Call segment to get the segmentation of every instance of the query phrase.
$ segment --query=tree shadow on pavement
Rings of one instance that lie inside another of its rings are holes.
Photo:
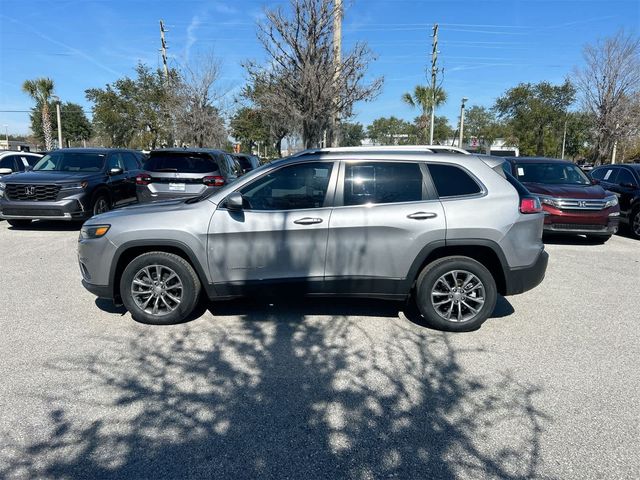
[[[469,371],[461,366],[460,358],[481,354],[478,350],[455,347],[455,336],[427,330],[402,320],[364,319],[345,315],[343,307],[330,301],[314,317],[297,307],[272,306],[269,312],[247,305],[240,320],[224,316],[237,313],[239,304],[215,304],[216,318],[170,328],[144,328],[124,346],[120,339],[89,356],[68,355],[48,367],[66,373],[76,385],[61,385],[43,395],[49,405],[48,420],[33,421],[34,435],[18,435],[13,431],[1,432],[0,469],[1,478],[80,478],[103,479],[142,478],[379,478],[383,477],[448,479],[457,477],[521,479],[537,476],[541,435],[549,418],[534,406],[539,387],[515,381],[511,376]],[[365,308],[357,305],[348,315],[359,315]]]

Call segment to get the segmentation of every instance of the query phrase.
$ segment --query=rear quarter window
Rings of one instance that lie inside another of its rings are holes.
[[[449,197],[466,196],[478,194],[482,192],[481,188],[475,180],[465,171],[457,166],[444,164],[429,164],[428,167],[439,197]]]
[[[149,160],[145,163],[145,170],[151,171],[162,172],[201,173],[207,173],[219,170],[217,163],[207,154],[172,152],[152,153]]]

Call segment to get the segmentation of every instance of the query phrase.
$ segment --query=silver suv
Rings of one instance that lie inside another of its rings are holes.
[[[262,166],[229,185],[194,198],[135,206],[93,217],[81,229],[78,252],[84,287],[96,295],[122,302],[136,320],[161,325],[183,321],[192,313],[202,290],[211,301],[274,292],[281,288],[310,295],[342,295],[399,300],[413,299],[427,323],[436,328],[453,331],[476,330],[493,311],[498,295],[518,294],[538,285],[544,277],[548,257],[541,242],[543,215],[538,199],[528,195],[525,188],[501,169],[502,159],[467,155],[434,153],[423,147],[395,149],[377,147],[309,150]]]

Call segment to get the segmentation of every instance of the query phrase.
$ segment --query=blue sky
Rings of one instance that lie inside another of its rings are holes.
[[[385,76],[383,92],[375,101],[357,105],[355,120],[366,125],[379,116],[394,115],[411,120],[417,113],[400,101],[402,93],[425,81],[425,69],[430,57],[432,24],[439,23],[440,67],[444,67],[443,85],[449,96],[449,102],[438,112],[456,123],[461,96],[469,97],[468,105],[491,105],[496,97],[519,82],[562,81],[580,62],[583,45],[614,33],[621,28],[636,34],[640,33],[640,0],[466,0],[354,0],[347,9],[344,22],[344,49],[358,41],[366,41],[377,56],[368,73],[370,77]],[[158,20],[165,19],[171,64],[213,49],[223,65],[221,82],[231,98],[246,80],[240,62],[246,59],[263,59],[263,53],[255,35],[255,23],[263,18],[263,8],[288,3],[284,1],[245,0],[223,1],[180,0],[1,0],[0,9],[0,126],[9,125],[9,133],[27,133],[29,126],[28,114],[9,110],[28,110],[33,103],[20,89],[22,81],[40,76],[52,77],[61,100],[80,103],[89,111],[90,105],[84,98],[84,89],[103,86],[125,75],[131,75],[138,60],[155,67],[160,65]]]

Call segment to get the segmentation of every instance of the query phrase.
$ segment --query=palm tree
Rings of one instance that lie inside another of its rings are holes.
[[[52,126],[49,114],[49,104],[54,88],[54,82],[49,78],[43,78],[45,77],[32,80],[26,80],[23,84],[22,88],[24,92],[31,96],[36,102],[37,106],[40,107],[42,115],[42,126],[46,150],[52,150],[53,148]]]
[[[421,111],[420,121],[421,125],[419,125],[421,131],[423,131],[423,139],[426,141],[429,137],[429,133],[430,113],[432,104],[434,104],[434,97],[432,87],[417,85],[414,89],[413,94],[409,92],[402,94],[402,101],[413,107],[419,107]],[[445,103],[447,98],[446,92],[440,87],[436,87],[435,92],[435,107],[438,107]]]

